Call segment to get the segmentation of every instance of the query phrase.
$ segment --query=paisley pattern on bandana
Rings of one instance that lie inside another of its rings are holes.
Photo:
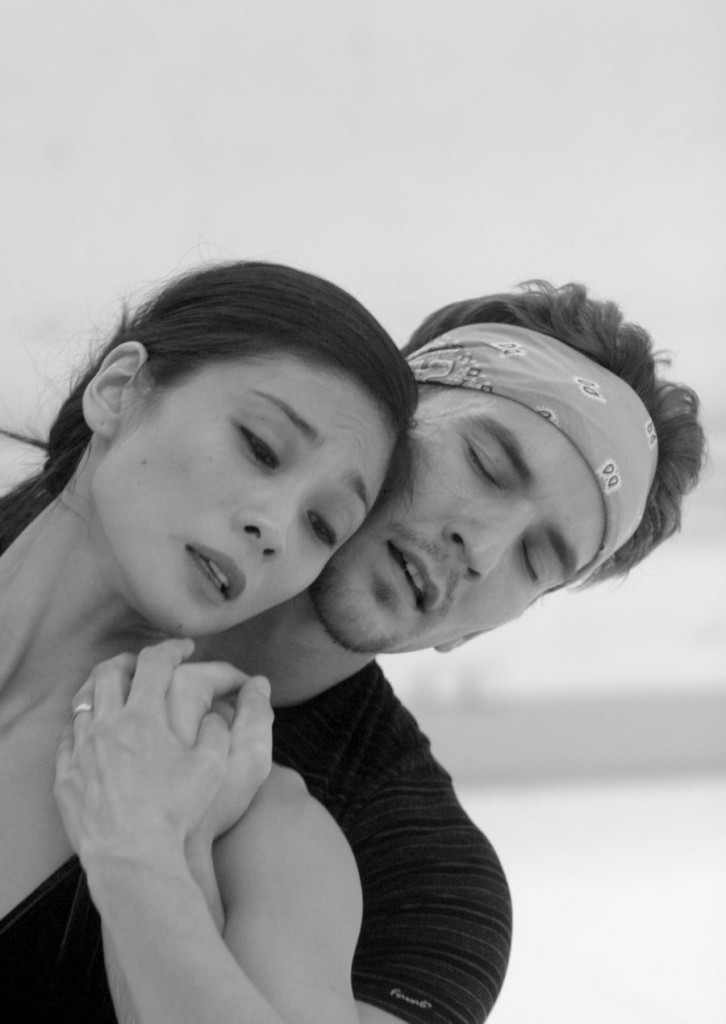
[[[601,489],[605,511],[605,532],[595,559],[577,575],[580,582],[605,562],[632,536],[641,520],[657,464],[657,436],[651,418],[637,394],[623,380],[573,348],[548,335],[511,325],[486,323],[470,325],[447,332],[407,357],[417,382],[467,388],[511,399],[539,413],[572,442],[589,466]]]

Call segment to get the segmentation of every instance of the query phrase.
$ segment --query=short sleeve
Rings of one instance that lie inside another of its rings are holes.
[[[488,840],[477,829],[460,806],[446,775],[406,773],[391,779],[356,814],[355,828],[347,833],[359,866],[364,895],[363,927],[353,966],[354,996],[413,1024],[481,1024],[489,1014],[502,986],[510,951],[512,922],[510,892],[500,863]]]

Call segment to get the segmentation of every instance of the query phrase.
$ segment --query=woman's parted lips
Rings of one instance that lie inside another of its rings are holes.
[[[245,575],[233,559],[221,552],[205,545],[195,544],[188,544],[187,549],[194,557],[201,558],[205,564],[205,569],[216,584],[225,600],[232,601],[242,594],[246,586],[246,579]]]

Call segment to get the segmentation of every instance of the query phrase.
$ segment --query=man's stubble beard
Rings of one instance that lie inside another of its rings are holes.
[[[375,624],[366,625],[360,608],[356,608],[356,589],[348,583],[346,571],[332,560],[310,588],[309,594],[316,616],[326,634],[334,643],[350,653],[375,656],[382,653],[395,652],[405,638],[395,634],[382,634]],[[374,583],[373,596],[365,595],[368,601],[374,600],[376,608],[385,608],[387,601],[387,588],[382,584],[377,587]]]

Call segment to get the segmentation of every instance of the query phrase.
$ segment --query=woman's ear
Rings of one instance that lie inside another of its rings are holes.
[[[147,350],[140,342],[130,341],[116,346],[104,359],[98,371],[87,386],[83,396],[83,411],[86,422],[92,432],[109,440],[114,437],[128,408],[136,394],[135,388],[136,378],[148,358]]]

